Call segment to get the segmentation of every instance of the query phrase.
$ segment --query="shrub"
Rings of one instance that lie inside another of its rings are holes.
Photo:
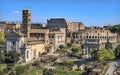
[[[43,71],[43,75],[55,75],[55,71],[51,69],[44,69]]]
[[[67,46],[70,47],[73,45],[71,43],[67,43]]]
[[[64,46],[63,45],[59,45],[59,47],[61,50]]]
[[[2,71],[0,71],[0,75],[4,75],[6,74]]]
[[[29,69],[30,65],[25,65],[27,66],[19,66],[14,70],[16,70],[16,74],[18,75],[22,75],[22,73],[23,73]]]
[[[7,69],[10,70],[14,67],[14,64],[7,64]]]
[[[75,53],[79,52],[78,51],[78,48],[72,48],[72,52]]]
[[[37,60],[31,65],[35,66],[39,66],[40,62],[41,61]]]

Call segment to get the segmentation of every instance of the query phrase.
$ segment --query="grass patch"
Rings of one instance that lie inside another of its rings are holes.
[[[70,50],[71,47],[66,46],[61,49],[63,50]]]
[[[82,73],[79,71],[56,71],[55,75],[80,75]]]
[[[40,75],[43,71],[43,69],[41,68],[34,68],[36,67],[30,68],[29,66],[29,69],[19,75],[27,75],[25,74],[30,75]]]
[[[81,71],[74,71],[70,68],[63,66],[56,66],[56,71],[55,75],[80,75],[81,73]]]
[[[64,50],[71,50],[73,48],[77,48],[81,49],[80,46],[81,45],[76,44],[72,44],[70,47],[66,45],[66,46],[61,49]]]
[[[56,70],[55,75],[81,75],[82,73],[82,71],[76,70],[72,70],[72,65],[74,61],[67,61],[63,62],[55,62],[55,64]]]
[[[27,74],[30,75],[40,75],[43,71],[43,69],[36,69],[31,71]]]
[[[82,54],[82,51],[80,45],[76,44],[72,44],[70,47],[68,46],[67,45],[53,53],[64,54],[66,51],[71,50],[73,49],[71,48],[76,48],[80,51],[76,54]]]
[[[67,53],[67,51],[60,49],[58,50],[57,50],[53,53],[57,54],[55,53],[60,54],[64,54],[66,51]]]
[[[68,71],[68,75],[80,75],[82,73],[79,71]]]
[[[7,67],[7,64],[0,64],[0,70],[1,70]]]

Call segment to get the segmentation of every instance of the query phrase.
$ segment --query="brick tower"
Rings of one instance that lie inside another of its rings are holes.
[[[23,9],[22,14],[22,24],[21,28],[22,34],[23,36],[29,38],[30,36],[29,31],[30,33],[31,25],[31,11],[28,9]]]

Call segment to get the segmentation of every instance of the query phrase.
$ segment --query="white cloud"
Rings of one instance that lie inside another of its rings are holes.
[[[14,14],[20,14],[20,11],[13,11]]]

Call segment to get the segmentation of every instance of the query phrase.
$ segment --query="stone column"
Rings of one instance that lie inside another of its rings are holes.
[[[16,48],[16,51],[19,52],[18,44],[19,46],[18,41],[16,41],[16,46],[15,44]]]
[[[89,58],[88,48],[87,46],[86,52],[87,54],[87,58]]]
[[[9,48],[10,50],[9,45],[10,45],[8,41],[7,42],[7,48],[6,46],[7,50],[6,48],[7,52]]]
[[[83,54],[87,53],[85,52],[85,48],[83,48]]]
[[[26,49],[25,54],[25,61],[27,62],[28,61],[30,56],[29,55],[29,50]]]
[[[76,33],[75,35],[75,40],[76,38]]]

